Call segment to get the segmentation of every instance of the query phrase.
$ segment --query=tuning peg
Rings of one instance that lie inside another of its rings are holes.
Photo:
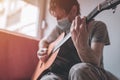
[[[112,8],[113,12],[114,14],[116,10],[116,6]]]

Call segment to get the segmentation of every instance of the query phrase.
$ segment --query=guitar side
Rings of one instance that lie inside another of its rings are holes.
[[[41,74],[51,66],[55,60],[57,55],[59,51],[59,50],[58,48],[55,52],[51,53],[55,46],[57,44],[63,39],[64,35],[64,33],[62,33],[55,41],[50,44],[48,48],[48,53],[47,51],[48,55],[51,55],[46,62],[42,62],[40,59],[39,61],[35,70],[35,71],[32,76],[31,80],[37,80],[40,75],[41,77]]]

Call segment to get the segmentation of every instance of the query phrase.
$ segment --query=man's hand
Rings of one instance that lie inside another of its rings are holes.
[[[80,16],[77,16],[73,22],[72,21],[71,29],[71,33],[73,42],[77,50],[79,51],[79,49],[86,49],[84,48],[88,47],[88,43],[89,33],[91,30],[91,23],[90,25],[91,21],[89,24],[86,24],[86,18],[85,17],[81,19]]]
[[[40,48],[37,53],[38,58],[43,62],[46,62],[48,58],[47,50],[48,52],[47,48]]]
[[[88,33],[86,27],[85,18],[81,19],[78,15],[72,23],[71,30],[72,39],[74,44],[77,49],[81,49],[82,47],[87,45],[88,35]]]

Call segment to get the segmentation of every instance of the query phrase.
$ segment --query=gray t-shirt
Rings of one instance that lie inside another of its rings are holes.
[[[56,25],[56,26],[48,36],[44,38],[48,43],[50,43],[54,41],[59,37],[61,33],[66,32],[64,33],[69,33],[70,32],[70,28],[71,24],[69,27],[65,28],[64,29],[64,30],[58,27],[58,25]]]
[[[106,23],[104,23],[100,21],[95,21],[94,20],[93,25],[89,38],[89,44],[91,44],[93,42],[101,42],[105,44],[105,45],[109,45],[110,43],[109,37],[108,34],[107,28],[105,24]]]
[[[91,42],[102,42],[106,45],[109,45],[110,43],[107,29],[106,25],[102,22],[100,21],[94,21],[93,23],[93,27],[90,34],[89,39],[90,41],[89,42],[91,45]],[[70,27],[67,28],[63,30],[61,29],[57,26],[56,26],[50,34],[46,37],[45,38],[48,43],[50,43],[57,39],[59,35],[63,32],[69,33],[70,29]]]

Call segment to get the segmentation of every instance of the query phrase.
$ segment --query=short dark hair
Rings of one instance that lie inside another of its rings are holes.
[[[67,15],[75,4],[77,7],[77,15],[80,14],[80,8],[79,4],[77,0],[50,0],[50,5],[49,10],[52,15],[52,12],[54,12],[55,7],[58,6],[66,11]]]

